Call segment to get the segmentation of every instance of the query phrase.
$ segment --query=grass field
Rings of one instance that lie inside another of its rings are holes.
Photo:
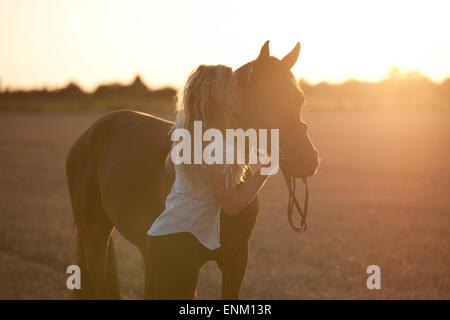
[[[450,299],[450,156],[449,152],[450,130],[450,113],[365,113],[311,112],[303,115],[321,154],[322,164],[316,177],[310,179],[311,194],[309,228],[305,234],[296,234],[289,228],[286,217],[287,192],[280,175],[273,178],[262,192],[260,214],[251,242],[249,265],[241,293],[241,298],[256,299],[411,299]],[[65,178],[64,161],[71,144],[100,114],[84,113],[75,114],[41,113],[2,113],[0,117],[0,298],[40,298],[51,299],[70,298],[71,294],[66,287],[66,267],[74,262],[74,229]],[[143,265],[137,250],[116,233],[122,292],[125,298],[141,298],[143,289]],[[220,274],[214,263],[208,263],[201,271],[198,293],[199,299],[220,298]],[[366,285],[366,267],[372,264],[381,266],[381,290],[367,290]]]

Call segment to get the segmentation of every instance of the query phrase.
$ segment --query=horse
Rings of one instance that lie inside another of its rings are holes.
[[[152,299],[151,263],[148,258],[146,242],[148,236],[146,232],[165,207],[165,199],[173,182],[173,176],[165,170],[165,157],[170,152],[171,142],[168,132],[174,123],[149,114],[128,110],[119,110],[108,113],[96,121],[75,141],[66,159],[66,174],[74,221],[77,233],[77,262],[81,272],[81,290],[75,290],[75,299],[120,299],[120,294],[112,232],[116,230],[139,249],[145,264],[145,280],[144,299]],[[301,119],[301,110],[305,97],[290,70],[297,60],[301,49],[299,43],[281,60],[270,55],[268,40],[261,49],[258,57],[236,70],[243,103],[243,110],[236,116],[240,128],[279,129],[280,146],[285,158],[281,169],[291,177],[304,178],[315,174],[318,164],[318,153],[308,134],[306,125]],[[220,237],[221,247],[215,250],[206,250],[201,262],[216,261],[222,275],[222,299],[238,299],[248,260],[248,243],[258,215],[258,197],[237,215],[220,214]]]

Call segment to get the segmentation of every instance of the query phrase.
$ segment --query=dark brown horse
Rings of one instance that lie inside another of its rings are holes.
[[[152,298],[152,281],[149,275],[151,266],[147,257],[146,247],[147,231],[154,221],[164,210],[165,198],[173,181],[164,168],[164,161],[172,143],[167,133],[173,123],[147,114],[130,111],[118,111],[107,114],[95,122],[74,144],[67,158],[66,169],[74,219],[78,233],[78,263],[81,269],[81,290],[77,290],[76,297],[86,299],[114,299],[120,297],[114,249],[111,235],[114,229],[139,248],[146,266],[145,298]],[[257,59],[236,70],[245,107],[238,119],[241,128],[280,128],[280,145],[285,157],[283,171],[294,177],[308,177],[315,173],[318,163],[318,155],[306,132],[306,126],[301,120],[301,109],[304,97],[290,70],[297,60],[300,49],[299,43],[282,61],[269,55],[269,42],[265,42]],[[258,203],[256,198],[242,213],[233,216],[221,213],[221,248],[206,252],[203,261],[215,260],[222,272],[222,299],[237,299],[246,268],[248,255],[248,242],[257,217]]]

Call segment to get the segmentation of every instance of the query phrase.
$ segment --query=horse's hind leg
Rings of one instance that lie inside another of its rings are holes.
[[[77,298],[86,299],[116,299],[120,298],[118,281],[117,276],[117,269],[113,244],[112,235],[113,227],[102,210],[98,211],[98,207],[93,206],[88,209],[87,207],[82,214],[85,218],[81,226],[78,226],[78,253],[81,272],[81,290],[76,290]]]
[[[116,264],[113,244],[111,235],[113,230],[113,226],[107,217],[102,205],[100,196],[92,181],[92,175],[88,175],[87,170],[82,174],[78,174],[70,165],[68,168],[68,181],[74,219],[77,227],[78,239],[78,262],[81,272],[81,290],[75,290],[75,297],[79,299],[119,299],[119,289]]]
[[[69,154],[66,164],[67,178],[74,220],[77,229],[78,239],[78,262],[81,272],[81,290],[75,290],[75,297],[81,299],[114,299],[119,298],[119,290],[116,264],[113,244],[111,236],[114,227],[107,216],[102,204],[101,196],[95,179],[96,175],[92,167],[93,163],[85,144],[81,142],[76,143]]]

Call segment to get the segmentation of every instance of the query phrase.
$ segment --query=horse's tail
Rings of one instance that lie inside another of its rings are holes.
[[[95,164],[92,158],[92,153],[89,149],[89,138],[88,131],[78,139],[72,148],[67,158],[66,165],[67,180],[71,201],[74,221],[77,231],[77,263],[81,271],[81,289],[74,289],[74,298],[79,299],[116,299],[120,298],[117,268],[112,237],[113,226],[109,220],[103,207],[95,173]]]

